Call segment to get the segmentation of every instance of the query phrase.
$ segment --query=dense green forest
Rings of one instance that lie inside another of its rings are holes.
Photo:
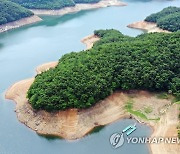
[[[161,11],[157,13],[155,13],[149,16],[144,20],[148,22],[153,22],[157,23],[157,26],[165,30],[171,31],[174,32],[180,30],[180,8],[178,7],[168,7],[166,8]]]
[[[92,49],[85,51],[77,52],[79,53],[74,52],[65,55],[59,60],[59,64],[55,69],[51,69],[36,76],[34,81],[29,90],[27,96],[31,105],[35,109],[44,109],[49,111],[54,110],[62,110],[70,108],[87,108],[110,95],[114,90],[143,89],[153,91],[167,91],[174,94],[179,100],[180,98],[180,32],[176,32],[169,34],[161,33],[143,34],[134,38],[134,37],[125,36],[118,31],[114,30],[99,30],[94,33],[102,38],[96,43]]]
[[[27,8],[34,9],[59,9],[65,7],[75,6],[76,3],[95,3],[101,1],[99,0],[10,0],[21,5]]]
[[[18,20],[22,18],[32,16],[33,14],[33,13],[25,8],[22,7],[15,3],[5,0],[0,0],[0,25],[3,24],[14,21]]]

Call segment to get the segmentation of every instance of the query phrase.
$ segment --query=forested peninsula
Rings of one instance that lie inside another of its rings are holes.
[[[180,91],[179,87],[180,81],[180,65],[179,61],[180,57],[180,32],[176,32],[171,34],[161,33],[147,34],[143,34],[134,38],[133,37],[125,36],[118,31],[114,30],[101,30],[95,31],[95,35],[101,37],[101,40],[96,43],[93,48],[87,51],[82,51],[78,53],[73,52],[65,55],[59,60],[59,63],[55,69],[51,69],[36,76],[35,80],[28,91],[28,96],[29,102],[34,109],[41,109],[49,111],[56,110],[63,110],[71,108],[76,108],[80,109],[89,108],[99,101],[107,97],[116,90],[125,90],[140,89],[152,91],[164,91],[172,93],[179,99],[180,95]]]
[[[149,32],[175,32],[179,30],[180,30],[180,8],[178,7],[171,7],[173,6],[165,8],[163,10],[157,13],[154,13],[145,18],[145,20],[143,21],[133,23],[129,25],[128,26],[128,27],[133,28],[141,29],[143,30],[147,30]]]

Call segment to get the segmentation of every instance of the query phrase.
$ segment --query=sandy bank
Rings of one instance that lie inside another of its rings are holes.
[[[140,22],[135,22],[133,23],[128,25],[127,27],[132,28],[144,30],[148,32],[148,33],[153,32],[160,32],[171,33],[169,31],[161,29],[162,28],[157,27],[157,24],[155,23],[143,21],[138,21]]]
[[[66,14],[78,12],[84,10],[94,9],[106,7],[111,6],[125,6],[126,4],[122,2],[121,2],[118,0],[101,0],[100,2],[91,4],[77,4],[73,7],[67,7],[62,9],[56,10],[46,10],[36,9],[32,9],[31,11],[38,15],[64,15]]]
[[[99,40],[101,39],[97,36],[93,34],[91,35],[90,35],[82,39],[81,42],[85,44],[86,46],[86,48],[87,50],[92,48],[94,43],[98,41]]]
[[[36,69],[37,74],[39,74],[45,71],[46,71],[51,68],[55,68],[57,66],[58,62],[59,61],[53,61],[55,62],[44,63],[46,64],[39,65]]]
[[[17,28],[30,24],[43,20],[41,18],[35,15],[33,15],[33,16],[25,18],[12,22],[6,24],[0,25],[0,33],[3,32],[13,29]]]

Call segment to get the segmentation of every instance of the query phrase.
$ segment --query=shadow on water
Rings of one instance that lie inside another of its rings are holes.
[[[38,136],[40,136],[42,138],[46,139],[50,141],[51,140],[65,140],[63,138],[58,136],[52,135],[44,135],[38,134]]]
[[[89,134],[94,134],[99,132],[105,128],[105,126],[99,126],[95,127],[91,132],[90,130]]]
[[[52,135],[44,135],[38,134],[38,136],[40,136],[42,138],[49,140],[49,141],[54,140],[65,140],[63,138],[58,136]],[[96,127],[91,131],[86,135],[90,135],[93,134],[98,133],[103,130],[106,126],[98,126]]]
[[[84,10],[77,12],[68,14],[61,16],[56,15],[58,16],[42,16],[44,15],[39,16],[43,19],[43,23],[42,21],[39,25],[40,26],[44,25],[49,27],[59,25],[57,24],[62,24],[73,19],[74,19],[85,16],[86,15],[89,13],[97,11],[99,9],[93,9],[89,10]]]
[[[77,12],[68,14],[61,16],[60,15],[54,16],[47,16],[39,15],[39,17],[43,19],[43,20],[36,23],[34,23],[27,25],[23,26],[20,28],[10,30],[6,32],[3,32],[0,37],[2,37],[2,39],[5,35],[7,38],[10,33],[9,33],[10,31],[12,36],[12,34],[16,34],[18,32],[23,31],[28,28],[36,27],[41,26],[51,27],[61,24],[65,23],[73,19],[74,19],[85,16],[86,15],[89,13],[97,11],[99,9],[92,9],[90,10],[84,10]],[[0,47],[1,49],[1,45],[0,43]]]

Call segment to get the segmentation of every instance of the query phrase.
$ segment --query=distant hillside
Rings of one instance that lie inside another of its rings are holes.
[[[33,15],[33,13],[25,8],[24,8],[20,6],[15,3],[5,0],[0,0],[0,25],[5,24],[9,22],[15,21],[20,19],[23,18],[28,17]]]
[[[157,23],[157,26],[165,30],[172,31],[172,32],[180,30],[180,8],[178,7],[168,7],[166,8],[161,11],[157,13],[152,14],[145,19],[145,21],[149,22],[153,22]]]
[[[34,9],[60,9],[64,7],[76,6],[74,5],[77,3],[95,3],[101,1],[99,0],[10,0],[21,5],[27,8]]]

